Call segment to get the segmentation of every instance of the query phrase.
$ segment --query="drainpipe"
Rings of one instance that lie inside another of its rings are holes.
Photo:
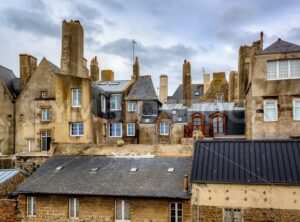
[[[15,148],[16,144],[16,102],[14,98],[13,101],[13,153],[15,156],[16,152],[16,146]]]

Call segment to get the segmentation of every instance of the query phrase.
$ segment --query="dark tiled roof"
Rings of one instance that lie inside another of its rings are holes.
[[[152,81],[151,76],[140,76],[132,88],[129,93],[125,98],[125,100],[157,100],[158,98],[156,94],[154,86]]]
[[[182,103],[183,99],[183,89],[182,84],[180,84],[172,96],[169,96],[168,99],[167,103],[175,104],[176,103]],[[191,97],[192,95],[192,101],[195,102],[199,102],[199,97],[203,95],[203,84],[192,84],[192,92]],[[199,93],[199,95],[196,94]]]
[[[50,67],[54,73],[60,73],[60,68],[48,60],[46,60],[48,63]]]
[[[9,69],[5,67],[0,65],[0,78],[1,78],[13,97],[15,94],[15,93],[13,85],[13,79],[17,78],[16,77],[12,70]]]
[[[111,157],[89,156],[69,157],[58,156],[50,158],[30,177],[18,187],[16,193],[35,194],[43,194],[88,195],[111,196],[143,197],[178,198],[186,199],[190,198],[189,192],[183,192],[183,179],[185,174],[190,175],[192,160],[191,158],[175,158],[169,157],[141,158],[117,158]],[[167,173],[168,168],[175,168],[174,173]],[[99,167],[98,171],[93,174],[90,169]],[[64,166],[60,171],[54,172],[58,166]],[[137,168],[137,172],[130,172],[130,168]]]
[[[295,44],[284,41],[280,39],[278,39],[278,40],[262,51],[260,54],[270,54],[279,53],[296,52],[300,52],[300,46]]]
[[[197,183],[227,183],[250,184],[272,184],[295,185],[300,185],[300,141],[294,141],[289,141],[206,141],[202,142],[198,141],[196,144],[194,155],[191,181]]]

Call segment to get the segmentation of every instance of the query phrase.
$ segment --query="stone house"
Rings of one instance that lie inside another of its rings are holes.
[[[268,47],[263,50],[263,33],[261,39],[250,46],[241,46],[239,56],[239,70],[238,74],[240,99],[245,99],[246,115],[246,137],[249,139],[283,139],[298,138],[300,134],[300,128],[298,123],[300,110],[300,87],[300,46],[279,39]]]
[[[18,199],[18,217],[24,221],[71,221],[75,220],[82,221],[130,221],[134,222],[141,221],[190,221],[190,193],[188,179],[190,173],[192,161],[190,157],[183,157],[179,158],[173,157],[133,157],[121,158],[111,157],[89,156],[71,157],[58,156],[50,158],[27,180],[17,189]]]
[[[300,147],[300,141],[274,140],[258,140],[256,141],[209,141],[197,142],[193,158],[193,166],[191,174],[192,192],[192,197],[191,201],[192,209],[192,221],[234,221],[238,222],[247,221],[282,221],[289,222],[298,221],[300,216],[299,200],[300,196],[300,167],[299,163],[300,159],[299,153]]]

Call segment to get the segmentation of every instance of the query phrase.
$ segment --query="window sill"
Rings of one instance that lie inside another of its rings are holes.
[[[135,135],[127,135],[127,137],[135,137]]]
[[[84,136],[82,135],[69,135],[72,137],[78,137],[79,138]]]
[[[109,138],[122,138],[122,136],[109,136]]]
[[[51,122],[53,121],[51,120],[41,120],[41,123],[46,124],[50,123]]]

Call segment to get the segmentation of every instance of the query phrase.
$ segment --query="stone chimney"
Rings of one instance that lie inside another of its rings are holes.
[[[131,78],[134,82],[135,81],[139,78],[140,74],[140,69],[138,57],[135,58],[135,63],[133,65],[133,74]]]
[[[87,77],[84,68],[84,59],[83,55],[84,51],[84,32],[82,27],[79,21],[72,21],[68,22],[64,20],[62,26],[62,43],[61,66],[61,73],[67,75],[82,77]]]
[[[238,75],[236,71],[231,71],[229,77],[229,88],[228,92],[229,102],[237,102],[238,100]]]
[[[186,106],[191,106],[191,90],[192,92],[191,85],[191,66],[189,61],[184,60],[183,69],[183,74],[182,78],[183,78],[182,82],[183,86],[183,105]]]
[[[184,188],[184,192],[188,192],[188,175],[184,175],[184,182],[183,186]]]
[[[264,37],[264,33],[262,31],[260,34],[260,44],[259,49],[262,50],[263,50]]]
[[[92,82],[95,82],[99,80],[99,68],[97,58],[97,56],[93,57],[95,58],[92,58],[90,65],[90,74]]]
[[[114,72],[111,70],[102,70],[101,73],[101,81],[114,81]]]
[[[210,86],[210,74],[203,74],[204,88],[204,95],[206,93]]]
[[[26,54],[21,54],[19,55],[20,63],[20,73],[21,89],[24,87],[37,68],[37,59],[34,57],[30,55]]]
[[[160,80],[159,95],[159,99],[161,103],[165,103],[167,102],[168,92],[168,76],[163,74],[160,76]]]

